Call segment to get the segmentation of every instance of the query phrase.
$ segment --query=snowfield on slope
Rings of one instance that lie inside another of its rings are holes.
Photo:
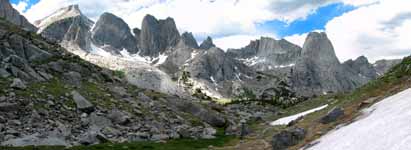
[[[298,118],[309,114],[323,109],[327,107],[328,105],[329,104],[325,105],[303,112],[290,116],[282,118],[279,119],[270,123],[271,126],[282,125],[286,125],[293,121],[298,119]]]
[[[332,131],[325,135],[315,142],[316,144],[307,150],[411,150],[411,89],[408,89],[385,99],[364,110],[362,116],[352,123],[348,125]]]

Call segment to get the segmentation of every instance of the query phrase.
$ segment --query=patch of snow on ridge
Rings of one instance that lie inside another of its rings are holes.
[[[97,46],[92,43],[91,42],[91,47],[92,51],[91,49],[90,53],[93,54],[101,56],[108,57],[112,56],[112,54],[104,50]]]
[[[276,68],[283,68],[292,67],[296,65],[294,64],[291,64],[287,65],[280,65],[273,67]]]
[[[323,109],[329,106],[328,105],[328,104],[321,106],[304,112],[300,113],[290,116],[282,118],[279,119],[270,123],[271,126],[282,125],[286,125],[295,120],[298,119],[298,118],[309,114]]]
[[[137,61],[141,62],[152,63],[149,60],[151,59],[148,57],[143,57],[138,54],[140,53],[134,54],[130,54],[127,50],[123,49],[124,50],[120,51],[121,56],[125,59],[131,61]]]
[[[39,28],[38,33],[40,33],[46,28],[53,23],[57,21],[81,15],[80,12],[74,9],[65,8],[61,8],[52,14],[46,17],[39,21],[39,24],[36,26]]]
[[[168,56],[164,54],[159,54],[161,55],[157,58],[153,60],[158,60],[156,64],[155,63],[156,67],[158,65],[164,64],[163,63],[167,60]]]
[[[260,59],[259,57],[255,56],[251,58],[241,59],[237,59],[240,61],[241,61],[248,66],[252,66],[259,63],[264,62],[265,62],[265,59]]]
[[[307,149],[310,150],[383,150],[411,150],[411,127],[410,123],[411,113],[411,89],[407,89],[397,94],[383,100],[364,110],[362,115],[355,122],[328,133],[315,142],[316,144]]]

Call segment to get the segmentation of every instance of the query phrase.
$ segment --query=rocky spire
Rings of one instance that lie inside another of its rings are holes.
[[[142,25],[141,33],[140,34],[139,45],[140,51],[141,49],[140,55],[147,56],[157,57],[159,54],[164,52],[167,48],[176,46],[180,38],[180,35],[175,24],[174,19],[170,18],[168,18],[164,20],[157,20],[154,16],[150,15],[146,15],[143,20]]]
[[[332,65],[339,64],[339,60],[336,56],[334,49],[331,42],[328,38],[326,34],[327,33],[321,32],[322,33],[316,32],[313,32],[309,33],[303,46],[302,53],[302,57],[307,60],[312,61],[315,63],[319,63],[323,64]]]
[[[9,1],[10,0],[0,0],[0,18],[4,18],[10,22],[18,26],[19,26],[28,31],[31,31],[36,32],[37,30],[37,28],[33,25],[23,16],[16,10],[13,8]]]
[[[212,38],[208,36],[207,39],[202,42],[200,46],[200,49],[209,49],[213,47],[216,47],[213,42]]]
[[[361,78],[351,70],[339,63],[339,61],[335,54],[334,49],[330,41],[325,33],[311,32],[307,37],[303,47],[301,57],[298,59],[296,64],[291,71],[291,77],[293,86],[299,95],[309,96],[331,92],[340,92],[349,91],[363,84],[369,80]]]
[[[181,36],[179,43],[177,47],[182,47],[197,48],[199,47],[196,40],[195,39],[191,32],[184,32]]]
[[[119,51],[126,49],[128,52],[133,53],[137,53],[138,50],[136,41],[133,35],[131,34],[129,26],[120,18],[110,13],[105,12],[101,15],[99,19],[96,23],[93,29],[92,33],[92,37],[93,41],[96,45],[102,46],[104,45],[109,46],[114,49],[112,50]]]
[[[351,69],[354,73],[364,78],[368,78],[370,80],[377,78],[377,72],[373,65],[369,63],[368,59],[364,56],[361,56],[359,57],[353,61],[354,60],[349,60],[345,62],[344,63],[345,66],[349,68],[346,69]]]

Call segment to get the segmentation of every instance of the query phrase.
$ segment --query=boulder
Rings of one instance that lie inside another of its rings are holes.
[[[3,146],[14,146],[18,147],[27,146],[69,146],[69,144],[63,139],[55,137],[49,136],[43,137],[38,134],[32,134],[34,135],[30,135],[19,138],[12,139],[5,141],[0,144]]]
[[[65,74],[64,72],[63,77],[65,81],[66,82],[71,85],[73,85],[77,87],[81,86],[81,81],[82,77],[80,73],[72,71],[66,73]]]
[[[23,90],[27,88],[27,87],[21,79],[17,78],[15,78],[10,86],[11,87],[16,89],[20,89]]]
[[[110,141],[101,133],[97,131],[89,131],[83,134],[79,137],[79,143],[83,145],[90,145],[102,143],[106,143]]]
[[[6,78],[12,75],[6,70],[2,68],[0,68],[0,77],[2,78]]]
[[[102,116],[96,115],[98,114],[94,112],[94,113],[91,114],[88,119],[89,119],[89,125],[94,129],[99,130],[103,128],[112,126],[112,124],[111,120],[105,117],[106,116]]]
[[[291,128],[293,129],[286,130],[274,135],[272,141],[272,149],[275,150],[286,150],[288,147],[293,146],[297,144],[302,140],[304,139],[306,135],[306,131],[302,128]]]
[[[71,94],[73,99],[76,104],[78,110],[88,113],[90,113],[94,111],[94,105],[91,103],[79,93],[76,91],[72,91]]]
[[[117,86],[113,86],[115,87],[110,87],[109,89],[113,94],[116,98],[124,98],[129,96],[129,94],[128,94],[126,89],[123,87]]]
[[[130,118],[126,113],[119,111],[121,110],[115,109],[113,110],[109,113],[108,118],[114,123],[124,125],[128,123],[129,121],[130,123]]]
[[[335,108],[334,108],[330,111],[323,117],[320,120],[321,123],[326,124],[336,121],[336,120],[344,115],[344,110],[342,108],[338,107],[337,107]]]
[[[19,109],[19,105],[16,103],[0,103],[0,112],[7,112],[18,111]]]

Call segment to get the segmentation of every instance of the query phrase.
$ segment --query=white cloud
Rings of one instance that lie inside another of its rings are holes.
[[[18,4],[12,4],[12,5],[15,9],[21,13],[23,13],[26,9],[28,5],[28,0],[22,0],[21,2],[20,0]]]
[[[219,38],[214,39],[213,43],[214,42],[216,46],[224,50],[231,48],[237,49],[240,48],[247,46],[250,42],[250,41],[258,39],[262,36],[276,38],[276,36],[272,34],[267,34],[263,35],[261,34],[257,34],[255,35],[235,35],[227,36]]]
[[[143,17],[147,14],[151,14],[159,18],[165,18],[170,16],[174,18],[180,31],[190,31],[198,38],[203,38],[209,35],[216,37],[242,35],[254,35],[267,32],[256,27],[260,24],[271,20],[278,19],[290,22],[294,20],[304,18],[311,13],[318,7],[331,3],[336,2],[341,0],[324,0],[312,1],[286,0],[213,0],[121,0],[41,0],[24,14],[32,22],[42,18],[50,14],[60,8],[72,4],[78,3],[84,14],[94,20],[98,19],[98,16],[105,11],[110,12],[121,17],[132,27],[140,27]]]
[[[346,13],[329,21],[325,27],[325,31],[332,42],[337,55],[342,62],[350,59],[354,59],[362,55],[367,56],[371,62],[373,62],[379,59],[388,59],[401,58],[411,54],[411,11],[408,6],[411,6],[411,1],[393,0],[386,0],[377,2],[376,0],[345,0],[345,3],[360,6],[362,6],[357,9]],[[289,41],[298,45],[303,46],[307,33],[303,33],[285,37]]]
[[[372,61],[383,57],[402,57],[410,51],[410,47],[411,23],[403,13],[410,12],[409,6],[411,1],[399,0],[320,0],[310,1],[288,0],[187,0],[77,0],[41,0],[23,14],[32,22],[42,18],[50,14],[59,8],[72,4],[79,4],[84,14],[96,21],[99,15],[104,12],[110,12],[122,18],[132,27],[140,27],[143,17],[147,14],[151,14],[161,19],[171,16],[175,19],[177,26],[181,32],[188,31],[193,33],[197,39],[202,39],[209,35],[215,37],[214,42],[224,49],[231,47],[236,48],[242,47],[248,44],[250,40],[254,40],[264,35],[268,36],[275,37],[275,31],[265,31],[257,27],[267,21],[278,19],[289,22],[303,18],[312,13],[319,7],[338,2],[350,5],[361,7],[336,18],[329,22],[325,28],[334,45],[337,54],[341,61],[363,55],[369,56]],[[302,47],[306,34],[288,36],[284,38]]]
[[[283,38],[286,39],[286,40],[299,46],[302,47],[308,34],[309,33],[305,33],[301,34],[296,34],[289,36]]]
[[[411,12],[409,8],[411,5],[411,1],[395,0],[386,0],[375,4],[360,8],[356,10],[347,13],[330,21],[326,26],[326,31],[335,48],[337,55],[341,61],[355,58],[361,55],[365,55],[372,61],[383,58],[400,58],[406,55],[411,55],[411,18],[406,18],[402,17],[402,21],[394,20],[399,15]],[[397,23],[389,23],[394,21]]]

